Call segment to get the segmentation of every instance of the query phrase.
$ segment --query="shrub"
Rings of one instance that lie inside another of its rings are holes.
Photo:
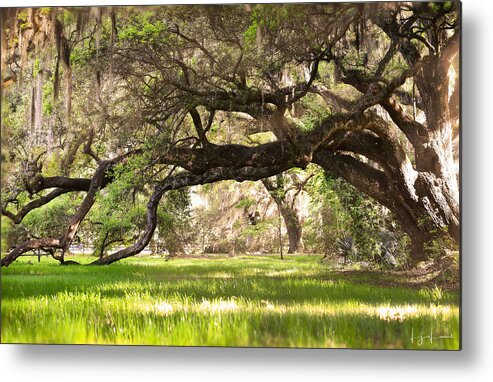
[[[358,251],[355,245],[353,238],[347,235],[341,237],[336,240],[336,253],[344,258],[344,263],[347,263],[347,260],[356,260],[358,255]]]

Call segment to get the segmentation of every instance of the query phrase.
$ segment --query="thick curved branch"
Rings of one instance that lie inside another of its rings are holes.
[[[417,147],[415,146],[422,144],[427,135],[427,128],[422,124],[416,121],[408,115],[394,98],[390,97],[383,100],[380,104],[387,112],[392,120],[406,136],[413,146]]]
[[[313,85],[310,91],[313,93],[318,94],[323,98],[327,105],[334,109],[338,112],[347,111],[351,110],[354,104],[350,101],[342,97],[331,91],[324,86],[320,85]]]
[[[37,249],[42,248],[61,248],[61,243],[59,239],[49,238],[45,238],[41,239],[37,239],[29,240],[16,247],[5,257],[0,260],[0,266],[8,266],[20,256],[28,251]]]
[[[294,165],[296,160],[291,146],[286,141],[277,141],[252,147],[237,145],[217,145],[211,144],[206,148],[188,149],[190,148],[176,148],[160,156],[159,163],[166,164],[177,165],[197,175],[202,174],[211,169],[225,167],[236,169],[240,169],[247,166],[254,167],[262,167],[274,165],[283,162],[289,165]]]
[[[345,154],[335,154],[329,151],[323,150],[318,150],[314,155],[313,162],[337,176],[341,177],[363,192],[364,192],[386,206],[391,206],[392,202],[388,195],[388,179],[384,172],[376,169],[369,165],[358,160],[352,156]]]
[[[29,240],[19,245],[9,252],[9,254],[0,261],[3,267],[8,265],[24,253],[30,250],[40,248],[58,248],[62,249],[62,254],[66,251],[71,244],[76,234],[80,224],[94,204],[97,192],[105,185],[105,175],[108,169],[126,158],[126,155],[107,161],[102,161],[95,172],[91,181],[85,197],[83,201],[69,223],[67,230],[61,238],[57,239],[48,238],[42,239]],[[66,182],[68,178],[59,177],[55,178],[61,178],[62,182]],[[63,254],[61,260],[63,263]],[[69,191],[61,189],[65,192]]]
[[[132,245],[109,256],[97,260],[90,264],[97,265],[110,264],[124,258],[133,256],[139,253],[149,244],[157,224],[157,208],[161,199],[165,192],[189,186],[211,183],[223,180],[233,180],[240,181],[251,180],[253,181],[275,175],[289,168],[289,165],[280,164],[275,166],[261,168],[253,167],[245,167],[240,169],[224,168],[216,168],[208,171],[201,175],[197,175],[189,173],[182,173],[170,178],[166,179],[162,184],[157,186],[149,200],[147,207],[147,221],[145,230],[137,242]]]
[[[61,195],[73,191],[69,189],[65,189],[59,188],[54,190],[48,194],[30,202],[24,206],[15,214],[3,208],[2,209],[1,213],[5,216],[12,220],[13,223],[19,224],[28,213],[35,209],[43,206],[56,198]]]
[[[64,189],[70,191],[88,191],[91,183],[91,179],[83,178],[71,178],[62,176],[44,177],[38,174],[29,185],[31,193],[37,193],[43,190],[53,188],[59,188]]]
[[[401,224],[403,229],[412,237],[420,237],[422,234],[416,222],[422,216],[422,212],[415,200],[406,200],[395,190],[394,179],[390,178],[382,171],[376,169],[368,164],[362,162],[352,156],[338,153],[334,154],[329,151],[319,150],[314,156],[314,163],[318,164],[323,168],[336,176],[344,179],[361,192],[371,197],[394,213]]]
[[[63,251],[66,251],[71,244],[76,234],[80,224],[92,207],[96,199],[97,192],[104,186],[105,175],[110,166],[114,165],[117,162],[121,160],[118,158],[110,161],[101,161],[92,178],[90,186],[83,201],[74,215],[70,220],[68,229],[60,240]]]
[[[189,113],[192,118],[193,123],[198,136],[200,141],[202,144],[202,146],[207,146],[209,143],[206,136],[206,132],[203,125],[200,115],[197,110],[196,108],[190,108]]]
[[[232,145],[227,147],[215,147],[226,156],[222,158],[216,158],[215,168],[200,167],[204,171],[200,174],[186,173],[180,174],[168,179],[157,187],[148,205],[148,222],[143,236],[132,246],[115,254],[103,261],[110,261],[118,256],[127,257],[139,252],[146,246],[151,238],[156,224],[155,217],[157,206],[162,196],[166,191],[192,185],[211,183],[221,180],[232,179],[239,181],[248,180],[256,180],[274,175],[294,166],[293,154],[288,155],[289,150],[283,150],[279,142],[275,142],[278,149],[272,153],[264,147],[263,152],[251,151],[252,148]],[[2,264],[8,265],[23,253],[34,248],[45,247],[61,248],[64,252],[70,246],[81,222],[85,217],[93,205],[97,193],[104,184],[106,171],[123,157],[110,161],[102,161],[92,179],[86,197],[70,221],[68,229],[60,239],[39,239],[42,241],[30,241],[23,243],[14,249],[2,260]],[[254,153],[264,166],[260,166],[252,156]],[[224,167],[217,166],[218,163],[224,164]],[[235,147],[239,155],[235,155]],[[283,151],[285,155],[277,155]],[[208,158],[214,158],[214,153]],[[208,160],[204,157],[206,165]],[[268,143],[267,148],[272,147]],[[195,150],[196,153],[202,150]]]

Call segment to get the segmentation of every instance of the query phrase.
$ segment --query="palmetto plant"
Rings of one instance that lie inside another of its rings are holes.
[[[374,256],[374,260],[379,263],[385,265],[392,267],[392,268],[397,266],[397,261],[396,261],[398,241],[394,233],[383,229],[380,233],[380,250],[378,254]]]
[[[347,263],[347,259],[354,259],[357,257],[358,251],[353,238],[347,235],[344,235],[336,240],[336,253],[344,258],[344,263]]]

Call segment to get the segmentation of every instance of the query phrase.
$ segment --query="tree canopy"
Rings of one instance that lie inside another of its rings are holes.
[[[50,210],[53,224],[39,236],[19,239],[0,263],[7,266],[26,251],[40,248],[54,250],[61,260],[86,221],[93,219],[105,227],[98,240],[119,240],[128,247],[97,259],[94,264],[108,264],[141,252],[149,243],[159,223],[166,214],[159,211],[160,201],[173,190],[225,180],[262,180],[270,192],[282,185],[267,178],[314,163],[333,176],[341,178],[391,211],[411,241],[413,262],[427,257],[427,244],[445,237],[459,241],[458,135],[459,131],[459,4],[448,1],[437,3],[343,3],[315,4],[57,8],[2,9],[2,214],[17,225],[38,209],[63,199],[67,208]],[[111,219],[124,220],[139,227],[137,237],[125,237],[112,231]],[[137,198],[146,209],[132,212],[126,203]],[[170,207],[168,216],[179,215]],[[281,207],[280,193],[275,201]]]

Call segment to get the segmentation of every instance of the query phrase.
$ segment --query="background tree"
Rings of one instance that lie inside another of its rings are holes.
[[[179,254],[187,254],[186,246],[193,243],[195,239],[192,228],[191,220],[190,197],[189,189],[185,188],[168,193],[161,203],[158,209],[158,230],[164,235],[158,235],[159,247],[168,252],[172,256]]]
[[[275,202],[286,227],[289,244],[288,253],[303,252],[304,248],[302,233],[302,226],[298,212],[295,206],[297,198],[304,188],[306,184],[313,175],[307,175],[302,181],[295,172],[291,171],[281,174],[279,174],[272,178],[263,179],[262,183]]]

